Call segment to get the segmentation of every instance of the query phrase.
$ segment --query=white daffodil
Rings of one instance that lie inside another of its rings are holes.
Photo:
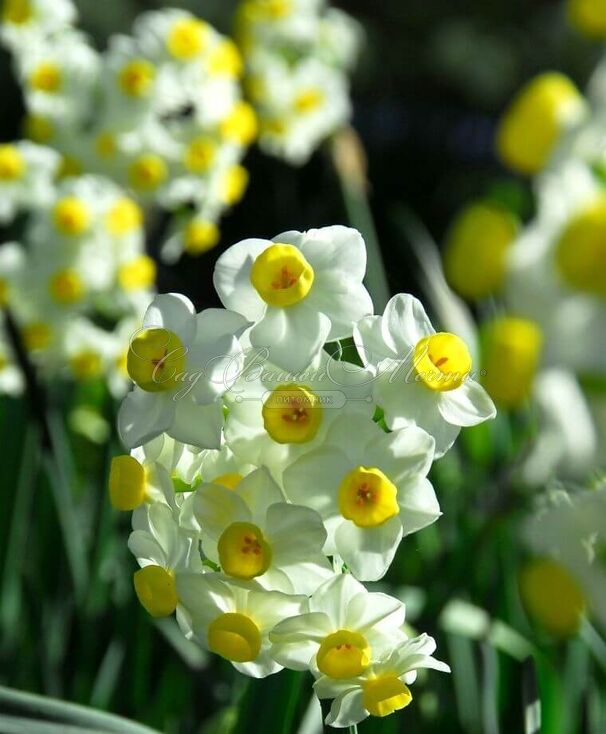
[[[324,581],[332,575],[332,568],[322,551],[326,538],[326,533],[320,516],[309,508],[286,503],[280,490],[265,469],[258,469],[241,479],[233,489],[217,484],[202,484],[185,504],[193,503],[193,513],[198,521],[202,534],[202,546],[206,556],[219,565],[227,577],[243,580],[255,580],[265,588],[291,593],[311,593]]]
[[[347,415],[350,421],[371,421],[375,408],[371,397],[372,376],[370,371],[344,361],[339,361],[322,352],[308,369],[295,375],[265,362],[265,351],[252,349],[239,379],[225,396],[228,409],[225,428],[225,438],[231,449],[244,460],[268,467],[279,484],[282,472],[297,456],[321,445],[332,422],[340,416]]]
[[[177,593],[175,576],[177,572],[197,573],[202,574],[203,568],[196,536],[180,527],[171,508],[163,502],[155,502],[142,506],[133,513],[133,529],[128,542],[129,548],[142,568],[134,574],[135,591],[141,603],[152,616],[168,616],[176,610],[179,600]]]
[[[390,655],[366,668],[363,674],[349,680],[338,680],[324,675],[315,682],[314,689],[319,699],[334,699],[325,723],[333,727],[342,728],[355,725],[370,716],[383,717],[407,706],[413,698],[408,686],[415,681],[417,669],[427,668],[450,673],[449,666],[431,656],[436,648],[434,639],[424,634],[418,637],[409,639],[392,651]]]
[[[3,6],[0,30],[0,37],[12,50],[26,47],[30,48],[37,42],[41,36],[63,30],[75,22],[77,13],[74,3],[70,0],[6,0]]]
[[[588,469],[597,464],[598,440],[597,433],[587,400],[573,374],[557,367],[542,371],[536,378],[532,395],[533,401],[538,411],[538,426],[537,435],[524,461],[522,468],[522,476],[527,483],[537,486],[545,485],[553,476],[584,480],[587,476]]]
[[[196,316],[192,303],[185,297],[175,294],[156,296],[146,313],[141,330],[133,336],[128,352],[127,369],[136,386],[122,404],[118,418],[119,431],[123,442],[130,448],[143,444],[163,432],[179,441],[207,448],[219,448],[223,417],[221,404],[218,398],[229,388],[239,371],[238,363],[240,348],[235,334],[244,328],[247,323],[238,314],[218,309],[209,309]]]
[[[44,205],[51,200],[54,192],[53,179],[59,167],[60,157],[55,151],[26,141],[20,141],[16,143],[0,145],[0,222],[7,223],[20,211]]]
[[[312,670],[316,676],[327,676],[334,680],[350,679],[362,674],[371,664],[404,643],[406,636],[402,629],[405,617],[405,607],[399,600],[382,593],[370,593],[349,574],[339,574],[328,580],[312,594],[302,614],[280,621],[269,635],[272,642],[271,656],[284,667],[297,670]]]
[[[226,443],[218,450],[206,450],[199,453],[198,477],[203,482],[227,487],[234,490],[242,479],[256,469],[257,465],[244,461],[240,457],[235,455]]]
[[[99,73],[100,57],[83,35],[77,31],[69,30],[51,38],[45,39],[32,46],[30,53],[16,56],[19,78],[25,90],[27,108],[32,115],[39,115],[48,119],[54,124],[65,126],[83,123],[90,110],[93,89]]]
[[[372,302],[362,283],[366,267],[366,253],[363,239],[356,230],[340,226],[332,226],[306,232],[285,232],[271,240],[249,239],[232,246],[218,259],[214,274],[214,284],[224,305],[255,323],[250,332],[250,342],[257,348],[269,348],[269,361],[283,368],[296,371],[308,367],[325,342],[351,336],[353,322],[372,312]]]
[[[537,218],[521,234],[509,253],[505,297],[510,313],[535,321],[543,333],[543,361],[546,366],[558,366],[587,373],[605,374],[606,368],[604,350],[595,347],[606,339],[606,292],[602,265],[606,250],[602,235],[606,230],[606,192],[588,166],[583,161],[568,159],[556,169],[547,172],[539,182],[539,205]]]
[[[435,521],[440,515],[439,505],[432,486],[426,477],[434,456],[434,439],[415,425],[392,433],[386,433],[373,422],[359,421],[353,425],[350,417],[342,416],[333,423],[322,446],[303,455],[284,471],[283,479],[286,496],[293,502],[311,507],[322,516],[329,533],[325,553],[338,554],[357,578],[363,580],[377,580],[385,574],[403,536],[421,529]]]
[[[392,298],[386,306],[383,316],[370,316],[363,319],[356,326],[354,340],[364,363],[375,369],[374,400],[383,410],[386,423],[392,430],[415,424],[434,436],[436,443],[436,458],[442,456],[452,445],[462,426],[474,426],[497,415],[495,407],[485,390],[471,377],[472,361],[468,348],[459,336],[448,333],[436,333],[421,303],[411,295],[401,294]]]
[[[177,591],[179,599],[185,610],[182,625],[188,637],[195,639],[205,648],[230,661],[238,671],[253,677],[262,678],[279,671],[283,668],[272,659],[269,653],[269,633],[279,621],[300,613],[306,601],[305,597],[289,595],[274,591],[267,591],[253,583],[229,581],[219,574],[193,574],[178,573],[177,578]]]
[[[248,60],[252,78],[263,79],[261,91],[255,98],[261,126],[260,145],[265,151],[282,158],[294,165],[300,165],[306,162],[320,143],[343,126],[351,114],[347,80],[339,70],[316,58],[305,59],[294,67],[285,60],[277,59],[263,50]]]

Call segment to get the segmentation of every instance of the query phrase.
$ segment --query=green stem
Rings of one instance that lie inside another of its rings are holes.
[[[349,734],[358,734],[358,731],[357,724],[354,724],[349,726]]]
[[[367,254],[367,269],[365,283],[373,301],[376,312],[381,313],[391,296],[368,195],[368,183],[366,177],[364,150],[360,139],[352,128],[345,128],[334,139],[331,151],[331,159],[338,178],[349,223],[362,234],[366,244]]]

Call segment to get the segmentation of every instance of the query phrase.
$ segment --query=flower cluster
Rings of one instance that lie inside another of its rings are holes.
[[[444,254],[444,269],[451,286],[466,299],[477,302],[496,297],[501,312],[483,323],[485,387],[498,404],[514,410],[532,400],[540,420],[539,435],[524,467],[525,480],[538,485],[555,476],[568,479],[585,479],[591,467],[600,462],[600,440],[605,440],[603,421],[592,411],[598,403],[596,387],[606,376],[606,354],[601,346],[606,338],[606,176],[604,105],[606,100],[605,67],[603,61],[594,73],[584,96],[564,74],[547,72],[528,82],[504,112],[497,129],[496,150],[504,163],[519,174],[531,175],[536,213],[527,223],[501,202],[487,198],[473,203],[460,213],[450,230]],[[601,3],[571,0],[568,4],[571,21],[584,32],[605,38],[606,12]]]
[[[138,598],[152,616],[174,614],[184,634],[227,660],[247,676],[264,677],[285,667],[313,672],[317,696],[334,700],[326,722],[339,727],[351,725],[370,715],[383,716],[406,706],[412,698],[408,687],[421,667],[448,668],[431,656],[436,646],[428,636],[410,637],[404,622],[404,604],[387,594],[367,591],[360,582],[383,578],[403,538],[433,523],[442,514],[428,475],[432,462],[451,447],[461,428],[495,417],[494,405],[472,376],[471,356],[464,342],[452,333],[435,332],[420,302],[410,295],[396,295],[379,317],[363,284],[366,266],[365,244],[357,231],[339,225],[302,233],[289,230],[270,240],[247,239],[229,248],[217,261],[213,280],[224,307],[196,313],[190,300],[176,293],[156,296],[130,344],[126,366],[135,386],[119,409],[119,433],[131,453],[113,459],[109,491],[113,507],[133,513],[129,546],[140,566],[133,579]]]
[[[110,38],[107,50],[100,54],[74,25],[76,12],[69,0],[6,0],[0,36],[13,55],[15,72],[23,88],[27,112],[26,132],[34,141],[50,145],[62,154],[64,174],[86,172],[104,175],[127,189],[143,206],[156,205],[175,215],[163,248],[164,257],[173,261],[184,251],[198,255],[215,245],[220,237],[217,223],[222,212],[240,199],[247,185],[247,172],[239,163],[258,130],[253,109],[242,100],[240,84],[242,61],[236,45],[203,21],[183,10],[170,9],[145,13],[136,20],[132,36],[118,35]]]
[[[244,57],[246,66],[245,87],[259,117],[261,148],[293,164],[303,164],[323,140],[338,130],[348,119],[351,113],[347,74],[356,59],[362,34],[355,21],[341,10],[327,7],[325,0],[244,0],[239,7],[236,24],[236,36]]]
[[[3,204],[3,221],[9,222],[18,214],[24,218],[22,242],[5,242],[0,249],[0,299],[3,306],[8,306],[19,330],[25,348],[45,379],[62,376],[78,380],[105,379],[116,396],[123,395],[127,387],[126,356],[130,334],[152,299],[156,268],[152,259],[145,254],[142,212],[137,203],[109,180],[94,176],[70,177],[57,182],[53,177],[61,163],[57,152],[27,142],[0,145],[0,188]],[[13,357],[3,337],[0,383],[3,392],[17,392],[21,387],[21,375],[12,362]]]

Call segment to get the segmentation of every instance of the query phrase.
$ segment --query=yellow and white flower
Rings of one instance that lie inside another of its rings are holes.
[[[243,459],[268,467],[279,484],[282,471],[298,456],[320,445],[333,421],[344,414],[352,421],[371,421],[375,408],[371,397],[372,375],[370,371],[344,361],[338,361],[322,352],[309,368],[295,375],[265,362],[263,351],[252,350],[242,370],[242,375],[225,396],[228,409],[225,428],[226,441],[234,452]]]
[[[60,159],[56,151],[25,141],[0,145],[0,222],[7,223],[21,211],[46,205],[52,198],[54,191],[53,179],[59,167]]]
[[[339,728],[351,726],[360,722],[369,716],[383,717],[406,707],[412,701],[412,695],[408,687],[416,678],[417,669],[427,668],[443,672],[450,672],[449,666],[433,657],[436,646],[434,639],[424,634],[418,637],[407,640],[384,659],[368,667],[363,674],[349,680],[336,680],[327,676],[320,677],[314,684],[315,694],[321,699],[334,699],[330,711],[325,720],[328,725]]]
[[[405,608],[403,603],[387,594],[371,593],[348,573],[336,575],[324,583],[312,594],[302,614],[280,621],[269,635],[272,642],[271,656],[284,667],[296,670],[311,670],[317,677],[327,676],[335,682],[353,678],[362,674],[371,664],[405,642],[406,636],[402,629],[405,618]]]
[[[389,301],[382,316],[372,316],[362,319],[356,327],[354,339],[364,364],[369,365],[375,370],[374,401],[383,409],[386,425],[395,430],[411,425],[420,426],[436,439],[436,458],[442,456],[453,444],[462,426],[472,426],[494,417],[496,413],[494,405],[486,392],[470,375],[473,366],[469,349],[460,337],[446,332],[436,333],[421,303],[413,296],[400,294]]]
[[[255,323],[250,332],[250,343],[257,348],[268,348],[269,361],[283,368],[297,371],[309,366],[325,342],[351,336],[354,322],[372,312],[372,302],[362,282],[366,267],[366,254],[363,240],[356,230],[340,226],[334,226],[305,232],[285,232],[270,240],[252,239],[244,240],[229,248],[218,260],[215,268],[214,283],[223,304]]]
[[[306,601],[305,597],[264,590],[253,582],[236,582],[218,574],[194,574],[178,573],[177,578],[177,592],[180,601],[185,610],[182,626],[188,637],[195,639],[205,648],[230,661],[238,671],[253,677],[261,678],[277,672],[283,668],[269,654],[270,643],[269,634],[277,622],[300,613]]]
[[[283,477],[285,492],[289,500],[312,508],[322,516],[328,531],[328,539],[324,551],[330,555],[338,554],[359,580],[377,580],[385,574],[393,559],[402,537],[425,527],[435,521],[441,513],[433,487],[426,477],[434,457],[434,440],[425,431],[412,425],[389,434],[370,421],[358,421],[354,425],[348,416],[342,416],[334,421],[321,447],[304,454],[285,470]]]
[[[193,503],[193,512],[198,521],[202,535],[202,546],[206,556],[219,565],[225,576],[241,580],[254,580],[265,588],[291,593],[311,594],[332,575],[332,568],[322,552],[326,539],[326,533],[320,516],[310,508],[286,503],[281,491],[265,469],[258,469],[241,479],[233,489],[220,484],[202,484],[186,501]]]
[[[125,399],[120,409],[118,423],[121,439],[130,448],[138,446],[165,432],[176,440],[206,448],[219,448],[223,418],[221,402],[217,399],[228,389],[238,373],[239,344],[235,334],[243,329],[247,323],[238,314],[220,309],[210,309],[196,316],[192,303],[186,298],[177,294],[167,294],[156,297],[145,314],[142,328],[131,340],[127,360],[127,369],[136,387]]]

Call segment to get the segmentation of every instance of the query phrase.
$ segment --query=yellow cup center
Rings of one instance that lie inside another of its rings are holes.
[[[323,409],[317,395],[307,387],[292,383],[277,386],[271,393],[264,403],[262,413],[265,429],[274,441],[281,443],[305,443],[310,441],[315,437],[323,419]]]
[[[262,299],[269,305],[276,307],[288,307],[300,302],[307,296],[313,284],[314,278],[314,271],[303,255],[296,247],[286,244],[274,244],[262,252],[255,260],[253,264],[250,277],[253,285]]]
[[[110,469],[109,484],[109,490],[110,502],[115,509],[123,511],[130,511],[138,507],[144,502],[146,493],[146,479],[144,467],[133,457],[129,455],[122,455],[113,458]]]
[[[53,338],[53,333],[51,328],[47,323],[41,322],[32,322],[23,328],[22,334],[25,346],[28,351],[40,351],[49,347]]]
[[[99,377],[103,371],[103,361],[101,355],[96,351],[89,349],[80,352],[70,358],[69,365],[73,374],[77,379],[82,381],[91,380]]]
[[[294,103],[295,108],[299,113],[304,114],[310,113],[316,110],[323,105],[325,98],[324,94],[321,90],[314,88],[309,88],[299,93],[296,97]]]
[[[85,289],[81,278],[77,271],[73,269],[65,269],[54,274],[51,278],[49,284],[49,290],[52,300],[61,305],[71,305],[78,302],[83,298]]]
[[[68,196],[58,201],[53,210],[53,221],[56,228],[61,234],[68,236],[75,236],[82,235],[89,227],[91,223],[91,213],[88,206],[82,201],[76,197],[72,196]]]
[[[146,255],[141,255],[120,266],[117,275],[118,281],[121,287],[126,291],[132,291],[147,288],[153,285],[156,275],[156,265],[152,258]]]
[[[397,488],[380,469],[359,466],[345,475],[340,484],[338,494],[338,503],[340,512],[344,518],[352,521],[358,527],[366,528],[379,526],[399,513],[399,507],[397,501]]]
[[[208,28],[207,24],[200,20],[193,18],[184,18],[175,23],[169,33],[166,43],[167,49],[172,56],[177,59],[183,61],[190,60],[200,54],[205,48],[208,36]]]
[[[210,623],[208,630],[208,646],[211,651],[233,662],[243,663],[255,660],[259,654],[261,647],[261,635],[258,627],[251,618],[242,613],[223,613]]]
[[[206,136],[202,136],[193,140],[189,145],[186,150],[184,158],[184,163],[187,169],[196,174],[202,174],[207,172],[211,167],[215,159],[217,146],[213,138]]]
[[[271,548],[265,539],[261,530],[255,524],[244,522],[235,522],[228,526],[222,534],[218,543],[218,551],[220,564],[224,573],[236,578],[249,580],[265,573],[271,564],[272,558]]]
[[[131,340],[127,358],[127,370],[130,377],[139,387],[149,392],[160,392],[174,389],[181,384],[186,362],[186,351],[179,337],[174,333],[168,330],[160,328],[151,328],[143,331]]]
[[[144,59],[136,59],[126,64],[120,71],[118,75],[118,84],[123,93],[130,97],[141,98],[147,96],[151,90],[152,85],[155,79],[156,73],[155,67],[148,61]]]
[[[26,163],[23,157],[17,148],[11,145],[0,145],[0,181],[9,182],[19,180],[23,175],[26,169]]]
[[[338,679],[346,679],[360,675],[370,663],[371,657],[371,649],[365,637],[359,633],[346,630],[340,630],[325,637],[322,641],[316,656],[316,662],[320,671],[326,675]]]
[[[50,93],[56,92],[60,89],[62,82],[61,70],[59,66],[52,62],[43,62],[36,67],[31,74],[30,79],[30,85],[35,90]]]
[[[398,710],[405,708],[412,701],[412,695],[406,685],[394,675],[386,675],[369,679],[363,683],[363,703],[364,707],[372,716],[383,717],[389,715]]]
[[[236,472],[232,472],[221,475],[211,480],[213,484],[219,485],[231,490],[235,489],[243,478],[243,476]]]
[[[134,573],[134,586],[139,601],[149,614],[155,617],[162,617],[171,615],[176,609],[178,602],[174,573],[157,565],[148,565]]]
[[[129,167],[128,172],[129,180],[134,188],[143,191],[152,191],[162,184],[166,179],[168,175],[168,169],[164,160],[160,157],[154,154],[148,154],[140,157],[133,161]]]
[[[249,145],[256,137],[258,130],[257,118],[252,107],[244,101],[240,101],[235,104],[231,111],[221,123],[220,130],[223,137],[228,140],[244,146]]]
[[[141,227],[143,220],[143,215],[140,207],[131,198],[123,197],[117,201],[109,210],[105,219],[105,223],[108,230],[113,236],[120,236],[128,234],[136,230]]]
[[[33,12],[30,0],[5,0],[2,12],[2,19],[4,22],[18,25],[26,24],[33,16]]]
[[[219,229],[216,224],[210,221],[196,219],[191,221],[185,226],[183,234],[184,246],[186,252],[192,255],[199,255],[211,249],[218,243],[220,235]]]
[[[249,177],[248,171],[242,165],[235,164],[226,171],[221,185],[221,192],[223,201],[226,205],[231,206],[237,203],[242,197],[248,185]]]
[[[448,333],[439,333],[420,339],[414,350],[414,365],[419,379],[429,388],[436,391],[448,391],[458,388],[469,374],[472,365],[471,356],[465,343],[458,336]]]
[[[602,197],[571,220],[558,241],[555,254],[557,267],[564,281],[572,288],[606,298],[606,195]]]
[[[516,407],[526,399],[530,394],[540,359],[543,341],[542,332],[536,323],[519,318],[502,317],[489,324],[486,329],[484,355],[484,375],[482,379],[483,385],[494,400],[506,407]]]

